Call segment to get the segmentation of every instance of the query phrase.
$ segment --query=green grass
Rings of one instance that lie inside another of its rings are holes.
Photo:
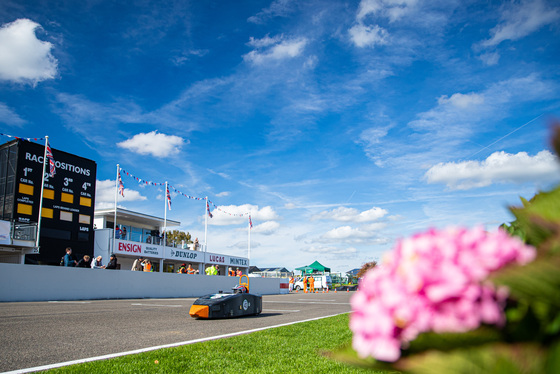
[[[65,367],[48,371],[48,373],[233,373],[296,373],[311,372],[315,374],[324,373],[372,373],[371,371],[349,366],[324,357],[321,353],[351,343],[351,333],[348,327],[348,314],[281,327],[234,337],[144,353]]]

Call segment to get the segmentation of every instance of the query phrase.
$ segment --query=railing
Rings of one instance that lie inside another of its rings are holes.
[[[37,237],[37,223],[24,224],[16,223],[12,223],[12,239],[16,240],[31,241],[35,242]]]

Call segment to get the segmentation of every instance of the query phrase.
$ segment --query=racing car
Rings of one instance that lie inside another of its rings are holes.
[[[239,284],[233,288],[231,293],[224,293],[220,291],[219,293],[206,295],[199,298],[192,305],[189,312],[190,316],[194,318],[211,319],[238,317],[252,315],[259,315],[262,310],[262,296],[249,293],[249,280],[246,275],[242,275],[239,280]],[[241,282],[245,276],[246,282]]]

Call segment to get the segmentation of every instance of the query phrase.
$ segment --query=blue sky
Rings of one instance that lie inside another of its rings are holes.
[[[95,160],[98,164],[97,207],[113,207],[116,164],[143,181],[168,182],[177,190],[192,196],[207,197],[218,207],[208,225],[208,251],[247,256],[247,219],[238,215],[250,213],[254,224],[251,234],[251,264],[259,266],[284,266],[291,269],[317,261],[343,272],[382,256],[398,239],[432,227],[483,225],[490,230],[512,218],[506,208],[560,181],[560,167],[547,142],[552,118],[560,118],[560,5],[555,1],[425,1],[417,0],[307,1],[23,1],[4,0],[0,5],[0,132],[22,137],[49,137],[52,147]],[[141,185],[124,174],[125,198],[119,198],[119,206],[157,216],[164,216],[163,187]],[[172,208],[167,217],[182,222],[181,229],[204,240],[204,203],[172,193]]]

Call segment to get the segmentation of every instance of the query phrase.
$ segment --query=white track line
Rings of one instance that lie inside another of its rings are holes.
[[[337,305],[351,305],[349,302],[343,303],[324,302],[320,301],[272,301],[263,301],[263,303],[272,303],[291,304],[293,303],[298,304],[318,304]]]
[[[345,314],[347,312],[331,315],[313,318],[305,320],[287,323],[237,332],[210,337],[175,343],[129,351],[88,358],[41,366],[5,372],[2,374],[20,374],[53,369],[71,365],[79,364],[125,356],[127,355],[143,353],[160,349],[169,348],[203,342],[232,337],[251,333],[300,323],[313,321],[336,316],[341,314]]]
[[[137,303],[133,303],[132,306],[146,306],[169,307],[185,307],[182,305],[171,305],[153,304],[149,304]]]
[[[48,303],[56,303],[73,304],[87,304],[92,303],[89,301],[48,301]]]

